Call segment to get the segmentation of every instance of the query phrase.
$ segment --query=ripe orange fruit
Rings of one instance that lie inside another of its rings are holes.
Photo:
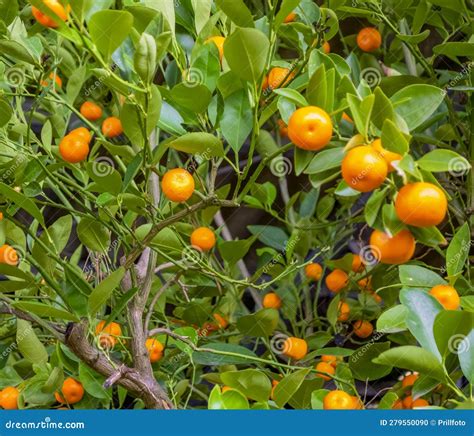
[[[369,337],[372,333],[373,332],[373,328],[372,324],[368,321],[362,320],[357,320],[353,325],[354,334],[360,338],[365,338]]]
[[[56,0],[43,0],[43,4],[57,15],[62,21],[66,21],[68,18],[68,12],[60,2]],[[32,13],[35,19],[43,26],[53,28],[57,28],[59,25],[55,20],[44,13],[36,7],[32,6]]]
[[[323,406],[324,410],[350,410],[354,408],[354,401],[352,396],[345,392],[340,390],[335,390],[330,392],[324,397],[323,402]]]
[[[7,244],[5,244],[0,247],[0,264],[5,264],[13,266],[15,266],[18,264],[19,258],[17,251],[14,248]]]
[[[270,70],[268,75],[268,79],[267,86],[272,89],[277,89],[285,86],[294,78],[295,74],[294,72],[287,68],[279,67],[275,67]]]
[[[426,400],[421,398],[417,398],[419,399],[413,401],[411,405],[411,407],[412,409],[420,407],[425,407],[429,406],[429,402]]]
[[[163,193],[169,200],[180,203],[188,200],[193,194],[195,187],[194,179],[190,173],[184,169],[176,168],[166,172],[162,180],[162,189]]]
[[[344,322],[348,320],[350,315],[350,307],[346,302],[340,301],[338,305],[338,315],[337,320],[341,322]]]
[[[342,269],[336,269],[330,273],[326,278],[325,282],[327,287],[331,292],[336,293],[340,292],[347,285],[349,280],[347,275]]]
[[[65,136],[60,143],[59,148],[59,152],[61,156],[66,162],[73,163],[78,163],[84,161],[87,157],[89,153],[89,145],[87,141],[77,134]]]
[[[224,49],[225,37],[219,36],[214,36],[209,38],[204,42],[207,43],[211,42],[215,44],[219,52],[220,59],[221,63],[224,55]]]
[[[50,82],[49,83],[49,79],[53,80],[55,81],[56,86],[59,86],[57,87],[62,88],[62,80],[57,74],[51,73],[49,76],[49,77],[50,78],[46,80],[41,80],[40,82],[41,86],[46,87],[48,87]]]
[[[371,291],[372,290],[372,286],[371,282],[372,278],[373,277],[369,276],[359,280],[357,283],[363,290]]]
[[[308,351],[307,342],[303,339],[298,338],[294,337],[288,337],[285,341],[284,345],[283,354],[295,360],[299,360],[305,357]]]
[[[54,393],[56,400],[60,403],[75,404],[82,400],[84,393],[84,389],[82,384],[78,381],[71,377],[69,377],[64,380],[61,390],[61,393],[57,392]]]
[[[457,310],[460,305],[460,298],[458,293],[454,287],[447,285],[437,285],[431,289],[429,293],[438,300],[441,305],[447,310]]]
[[[0,221],[2,221],[4,217],[3,213],[1,211],[0,213]]]
[[[112,348],[117,344],[118,338],[122,335],[122,331],[121,327],[118,323],[112,322],[106,325],[105,326],[106,321],[102,320],[97,324],[95,332],[96,335],[99,335],[99,341],[100,345],[104,348]]]
[[[303,108],[297,109],[290,118],[288,126],[288,134],[291,141],[298,147],[305,150],[317,151],[325,147],[330,141],[332,136],[333,128],[332,122],[330,116],[321,108],[314,106],[309,106]]]
[[[276,293],[272,292],[270,292],[265,295],[263,299],[263,307],[266,308],[280,309],[282,305],[282,303],[281,299]]]
[[[290,14],[285,17],[284,22],[284,23],[288,23],[293,22],[296,18],[296,13],[292,12]]]
[[[315,369],[318,371],[327,373],[333,375],[335,374],[335,366],[334,368],[331,364],[324,362],[320,362],[316,365]],[[331,380],[332,377],[322,374],[317,374],[316,376],[323,379],[323,380],[327,381]]]
[[[213,231],[206,227],[199,227],[192,232],[191,237],[191,243],[193,247],[197,247],[200,250],[206,252],[210,251],[216,244],[216,237]]]
[[[95,121],[99,120],[102,116],[103,112],[101,107],[95,103],[90,101],[85,101],[82,105],[80,109],[80,112],[84,117],[85,118],[90,121]]]
[[[353,272],[362,272],[364,269],[364,264],[363,264],[361,256],[357,254],[354,254],[353,257],[352,262],[352,266],[351,268]]]
[[[327,363],[328,363],[334,367],[335,369],[336,367],[338,362],[342,360],[342,358],[338,356],[332,355],[322,355],[321,357],[321,361]]]
[[[305,274],[308,279],[316,281],[320,280],[322,276],[322,272],[323,270],[320,264],[316,263],[310,263],[312,264],[308,264],[305,268]]]
[[[416,373],[412,373],[414,374],[410,374],[404,377],[402,381],[402,387],[405,388],[410,387],[408,386],[413,386],[415,382],[418,378],[418,374]]]
[[[396,400],[393,404],[391,408],[393,410],[403,409],[403,404],[402,400],[398,399],[400,400]]]
[[[370,244],[374,257],[380,262],[386,264],[403,264],[410,260],[414,255],[416,243],[415,239],[409,230],[404,229],[392,237],[382,231],[374,230],[370,237]]]
[[[213,316],[217,323],[219,328],[225,329],[228,325],[228,320],[221,315],[217,313],[214,313]]]
[[[359,32],[357,36],[357,44],[359,48],[363,51],[368,52],[372,52],[376,50],[381,46],[382,42],[382,38],[380,32],[375,28],[370,27],[366,27]]]
[[[370,146],[359,146],[350,150],[343,159],[342,166],[342,176],[346,183],[352,188],[360,192],[369,192],[379,187],[384,181],[387,176],[388,170],[388,166],[384,159]]]
[[[272,399],[273,401],[275,392],[276,386],[280,383],[276,380],[272,380],[271,383],[272,383],[272,387],[270,397],[270,399]]]
[[[389,151],[383,148],[382,144],[381,139],[375,139],[377,140],[373,141],[371,145],[375,151],[379,153],[386,162],[388,166],[388,171],[391,172],[395,170],[396,169],[392,166],[392,162],[402,160],[403,156],[397,153]]]
[[[413,399],[411,395],[408,395],[408,396],[404,398],[402,402],[404,410],[405,409],[412,409]]]
[[[322,46],[323,51],[325,54],[329,54],[331,51],[330,43],[326,41],[325,41]]]
[[[69,132],[67,136],[75,136],[80,138],[89,144],[92,140],[92,136],[90,132],[87,128],[83,127],[80,127]]]
[[[288,137],[288,127],[283,120],[279,119],[277,122],[279,127],[279,133],[281,137]]]
[[[360,398],[356,396],[352,396],[353,399],[354,409],[359,410],[365,409],[364,408],[364,404]]]
[[[0,407],[6,410],[14,410],[18,409],[18,400],[20,392],[16,387],[6,386],[0,393]]]
[[[162,358],[163,354],[164,347],[163,344],[156,339],[152,338],[148,338],[145,343],[146,348],[148,351],[151,364],[152,363],[154,363],[158,361]]]
[[[102,132],[106,138],[113,138],[119,136],[123,133],[123,129],[122,124],[120,119],[116,117],[109,117],[104,120],[102,124]]]
[[[395,203],[395,208],[398,218],[406,224],[418,227],[426,227],[435,226],[441,223],[445,217],[447,212],[448,202],[445,194],[440,188],[433,184],[423,182],[409,183],[399,190]]]

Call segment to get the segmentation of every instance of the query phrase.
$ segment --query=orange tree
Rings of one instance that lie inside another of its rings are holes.
[[[472,269],[469,256],[473,223],[474,185],[470,164],[474,151],[472,0],[428,1],[195,0],[119,1],[0,0],[0,208],[0,407],[5,408],[292,408],[335,409],[440,407],[459,408],[472,406],[472,379],[474,372]],[[261,216],[237,235],[228,220],[243,222],[253,209]]]

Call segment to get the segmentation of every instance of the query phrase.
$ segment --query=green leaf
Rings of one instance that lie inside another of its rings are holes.
[[[444,55],[448,56],[452,58],[459,57],[474,57],[474,42],[445,42],[434,47],[433,48],[433,52],[438,55]]]
[[[220,388],[217,384],[210,393],[208,404],[208,409],[215,410],[237,410],[248,409],[249,405],[248,401],[241,393],[236,390],[230,390],[222,393]]]
[[[448,276],[453,277],[462,272],[466,264],[469,253],[471,243],[469,226],[467,222],[459,228],[450,243],[447,250],[446,257],[446,267]]]
[[[394,404],[399,398],[398,396],[395,392],[391,392],[389,391],[382,397],[379,403],[378,408],[378,409],[383,410],[390,410]]]
[[[354,377],[359,380],[366,381],[370,381],[379,379],[389,374],[392,370],[392,365],[380,365],[372,363],[372,359],[378,356],[382,353],[390,348],[390,342],[378,343],[371,342],[355,350],[349,358],[349,366]]]
[[[254,27],[254,24],[252,14],[246,5],[243,0],[216,0],[216,4],[237,26],[244,27]]]
[[[273,309],[262,309],[255,313],[240,317],[237,322],[237,327],[242,334],[252,337],[268,337],[274,332],[279,320],[279,315],[277,310]]]
[[[107,252],[110,245],[110,235],[108,229],[103,226],[99,221],[86,217],[81,219],[77,227],[77,235],[82,244],[91,250],[103,253]]]
[[[276,249],[281,251],[285,251],[289,237],[284,230],[278,227],[269,226],[261,225],[251,225],[247,227],[250,232],[257,237],[259,241],[268,246]]]
[[[391,333],[395,333],[407,330],[406,322],[406,318],[408,313],[408,309],[403,305],[397,305],[383,312],[377,320],[377,331],[382,332],[386,334]]]
[[[323,410],[324,408],[323,404],[324,398],[330,391],[326,389],[320,389],[313,392],[312,391],[311,402],[311,408],[314,410]]]
[[[117,271],[112,272],[109,276],[99,283],[89,296],[88,305],[88,310],[90,315],[94,316],[98,311],[108,300],[112,294],[115,289],[119,286],[122,279],[125,273],[125,269],[121,267],[116,270]]]
[[[1,98],[0,99],[0,127],[2,127],[6,125],[10,120],[13,114],[13,110],[11,106],[5,99]]]
[[[184,82],[175,86],[171,91],[171,97],[175,102],[186,109],[199,113],[203,113],[208,107],[212,97],[211,91],[203,84],[195,84],[191,87],[188,83]]]
[[[465,311],[442,310],[436,317],[433,328],[434,336],[440,353],[444,360],[448,355],[450,353],[457,353],[462,350],[463,340],[467,338],[468,335],[474,327],[474,313]]]
[[[326,69],[324,64],[321,64],[312,75],[309,80],[308,86],[306,92],[306,96],[309,104],[315,106],[320,107],[326,110],[327,97],[328,91],[326,76]]]
[[[4,55],[8,56],[20,61],[30,64],[35,65],[37,62],[29,52],[23,45],[18,42],[10,40],[0,40],[0,52]]]
[[[111,400],[111,393],[104,389],[103,385],[105,378],[93,370],[83,362],[79,362],[79,379],[87,393],[95,398],[107,400]]]
[[[224,51],[225,57],[232,71],[241,79],[256,83],[263,73],[265,68],[269,47],[269,40],[261,31],[250,28],[237,28],[226,40],[224,46]]]
[[[224,154],[223,145],[221,140],[215,136],[211,134],[203,132],[193,132],[182,136],[170,142],[168,146],[176,150],[192,154],[196,154],[203,159],[207,160],[213,157],[222,157]]]
[[[416,265],[401,265],[399,268],[399,274],[400,282],[405,286],[410,287],[425,288],[430,289],[435,286],[441,284],[446,284],[446,281],[442,277],[430,270],[426,268]]]
[[[219,252],[222,257],[228,264],[233,265],[245,256],[248,252],[250,248],[255,241],[256,238],[252,237],[244,240],[239,240],[225,241],[220,243],[218,247]]]
[[[197,364],[212,366],[216,366],[238,364],[248,364],[252,357],[256,358],[257,356],[249,349],[239,345],[224,343],[210,343],[204,348],[227,353],[225,354],[219,354],[208,351],[194,351],[192,357],[193,361]]]
[[[190,0],[194,11],[194,17],[196,32],[199,34],[209,19],[212,6],[212,0]]]
[[[228,142],[234,151],[238,152],[252,130],[253,123],[253,119],[247,93],[242,89],[232,94],[224,100],[224,110],[220,125],[221,130],[224,137]]]
[[[269,379],[263,372],[253,369],[247,369],[240,371],[233,371],[225,372],[220,374],[221,379],[224,384],[232,388],[237,390],[250,399],[263,402],[268,400],[272,387]]]
[[[386,188],[374,190],[367,202],[364,209],[364,213],[365,219],[368,225],[373,226],[379,214],[379,212],[384,202],[389,190],[389,187],[384,187]]]
[[[461,174],[469,172],[471,166],[468,161],[457,153],[451,150],[441,149],[436,149],[422,156],[417,162],[418,166],[426,171],[437,172],[455,171]]]
[[[398,153],[402,155],[406,154],[409,150],[409,143],[405,136],[403,135],[394,123],[390,120],[386,119],[383,124],[381,136],[381,140],[383,148],[389,151]]]
[[[26,312],[32,313],[40,317],[45,318],[49,318],[62,319],[64,320],[78,322],[79,320],[75,315],[62,309],[41,303],[38,302],[20,301],[12,303],[12,306]]]
[[[378,129],[382,130],[383,127],[386,120],[394,121],[395,117],[395,113],[392,104],[390,100],[383,92],[378,86],[374,92],[375,97],[374,106],[372,114],[372,122]]]
[[[474,383],[474,354],[472,349],[474,342],[474,329],[471,329],[469,335],[462,340],[458,345],[458,357],[460,362],[461,368],[464,374],[471,384]]]
[[[277,14],[274,21],[274,25],[275,25],[277,29],[284,21],[287,16],[298,7],[301,2],[301,0],[283,0],[283,1]]]
[[[156,65],[156,59],[157,49],[154,37],[147,33],[143,33],[140,38],[134,57],[134,62],[135,70],[142,80],[147,84],[152,82],[155,75]]]
[[[374,363],[393,366],[419,372],[441,381],[445,380],[444,370],[437,357],[427,350],[423,348],[409,345],[409,346],[396,347],[384,352],[378,357],[372,360]]]
[[[344,157],[345,152],[343,147],[338,147],[325,150],[317,153],[313,158],[308,166],[303,173],[308,174],[313,174],[322,172],[336,168],[340,167],[341,164]]]
[[[17,319],[17,324],[16,341],[19,350],[24,357],[29,361],[36,364],[48,361],[48,354],[44,346],[38,338],[31,324],[27,321],[21,319]]]
[[[45,225],[43,216],[40,210],[32,200],[21,193],[17,192],[5,184],[0,181],[0,194],[4,195],[7,199],[11,201],[18,207],[24,210],[28,213],[39,222],[44,229]]]
[[[400,300],[404,306],[409,310],[406,319],[407,327],[423,348],[431,352],[437,359],[442,360],[436,343],[433,332],[433,327],[435,319],[439,312],[444,310],[437,300],[422,290],[409,290],[403,289],[400,293]]]
[[[99,158],[95,161],[86,163],[87,172],[91,178],[95,183],[89,189],[95,192],[103,193],[106,192],[116,195],[120,193],[122,184],[122,180],[119,172],[110,165],[108,159]]]
[[[309,368],[298,370],[287,376],[282,379],[274,389],[274,400],[280,408],[284,406],[298,390],[311,369]]]
[[[307,101],[297,90],[289,88],[281,88],[273,90],[274,93],[279,95],[293,102],[297,105],[301,107],[305,107],[309,105]]]
[[[445,95],[443,90],[432,85],[418,84],[414,84],[406,87],[394,94],[391,98],[396,113],[402,117],[407,124],[410,131],[415,129],[428,119],[437,109],[443,100]]]

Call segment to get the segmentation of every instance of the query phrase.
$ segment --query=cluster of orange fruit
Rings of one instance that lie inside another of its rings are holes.
[[[402,399],[397,400],[392,406],[392,409],[412,409],[421,407],[425,407],[429,406],[429,402],[427,400],[420,398],[414,400],[409,390],[414,384],[418,378],[418,373],[414,373],[405,376],[402,381],[402,388],[407,390],[407,395]]]
[[[69,4],[66,8],[57,0],[43,0],[44,6],[50,9],[60,20],[64,22],[68,20],[71,8]],[[53,28],[59,27],[59,23],[54,19],[41,11],[38,7],[32,6],[32,13],[35,19],[42,25],[46,27]]]
[[[67,162],[72,163],[78,163],[84,161],[87,157],[90,151],[89,146],[92,139],[91,131],[84,127],[80,127],[69,132],[61,141],[59,147],[60,156]],[[106,138],[113,138],[123,134],[123,129],[122,124],[119,118],[113,116],[105,119],[102,124],[102,132]],[[80,112],[82,116],[89,121],[96,121],[102,118],[103,112],[102,108],[94,102],[86,101],[81,105]]]

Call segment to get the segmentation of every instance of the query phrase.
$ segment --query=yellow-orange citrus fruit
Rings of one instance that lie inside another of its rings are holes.
[[[365,409],[364,408],[364,404],[360,398],[356,396],[352,396],[354,404],[354,409],[359,410]]]
[[[60,403],[75,404],[82,400],[84,393],[84,389],[82,384],[78,381],[71,377],[67,377],[64,381],[60,392],[55,392],[55,396],[56,400]]]
[[[402,400],[398,399],[393,404],[391,408],[392,410],[396,410],[403,409],[403,404]]]
[[[294,78],[295,74],[290,69],[281,67],[275,67],[270,70],[268,76],[268,80],[267,85],[272,89],[277,89],[285,86]]]
[[[353,148],[345,156],[342,163],[342,176],[348,186],[360,192],[369,192],[379,187],[384,181],[387,176],[388,170],[388,165],[381,155],[375,151],[372,147],[364,145]]]
[[[341,322],[344,322],[348,320],[350,315],[350,307],[346,302],[340,301],[338,305],[338,315],[337,320]]]
[[[381,139],[375,139],[377,140],[373,141],[371,145],[375,151],[379,153],[386,162],[387,163],[389,172],[391,172],[395,170],[395,169],[392,164],[394,161],[398,161],[402,159],[404,157],[403,156],[397,153],[384,149],[382,145]]]
[[[214,36],[209,38],[206,41],[206,43],[210,43],[210,42],[214,43],[217,48],[219,53],[221,63],[224,55],[224,49],[225,37],[219,36]]]
[[[217,323],[219,328],[225,329],[228,325],[228,320],[221,315],[217,313],[214,313],[213,316]]]
[[[321,108],[314,106],[309,106],[303,108],[297,109],[290,118],[288,126],[288,135],[291,141],[298,147],[305,150],[314,151],[320,150],[330,143],[333,131],[333,126],[330,116]]]
[[[15,387],[11,386],[6,386],[0,393],[0,407],[6,410],[14,410],[18,409],[18,399],[20,394],[19,390]]]
[[[123,127],[120,119],[116,117],[109,117],[104,120],[102,124],[102,132],[106,138],[113,138],[119,136],[123,133]]]
[[[416,408],[425,407],[429,406],[429,402],[427,400],[420,398],[418,398],[412,402],[411,407],[412,409]]]
[[[340,292],[347,285],[349,281],[347,273],[340,269],[336,269],[330,273],[326,278],[325,282],[327,287],[331,292],[336,293]]]
[[[280,309],[282,305],[282,303],[281,299],[276,293],[272,292],[270,292],[265,295],[263,299],[263,307],[266,308]]]
[[[330,43],[326,41],[325,41],[322,46],[323,51],[325,54],[329,54],[331,51]]]
[[[354,401],[352,396],[345,392],[340,390],[335,390],[330,392],[324,397],[323,402],[323,408],[326,410],[349,410],[354,409]]]
[[[56,0],[43,0],[43,4],[57,15],[64,23],[68,18],[68,10],[60,2]],[[43,26],[52,28],[56,28],[60,25],[55,21],[55,19],[42,12],[38,7],[32,6],[32,13],[35,19]]]
[[[284,20],[284,23],[288,23],[293,22],[296,18],[296,13],[292,12],[286,16]]]
[[[158,361],[162,358],[163,354],[164,347],[162,343],[156,339],[152,338],[148,338],[145,343],[146,349],[148,350],[149,358],[151,363],[154,363]]]
[[[87,157],[89,153],[89,144],[84,139],[77,135],[67,135],[61,140],[59,147],[59,152],[61,156],[66,162],[73,163],[78,163],[84,161]]]
[[[415,239],[409,230],[404,229],[392,237],[382,231],[374,230],[370,237],[370,244],[374,257],[380,262],[386,264],[403,264],[410,260],[414,255],[416,243]]]
[[[75,136],[80,138],[89,144],[92,140],[92,136],[90,132],[87,128],[84,127],[80,127],[69,132],[67,136]]]
[[[438,300],[441,305],[447,310],[457,310],[460,305],[460,298],[458,293],[454,287],[447,285],[437,285],[431,289],[429,293]]]
[[[2,221],[4,217],[3,213],[1,211],[0,213],[0,221]]]
[[[336,367],[338,362],[342,360],[342,358],[338,356],[332,355],[322,355],[321,357],[321,361],[327,363],[331,364],[334,368]]]
[[[434,184],[422,182],[417,182],[408,184],[401,188],[397,195],[395,203],[395,208],[398,218],[406,224],[417,227],[426,227],[435,226],[441,223],[446,216],[448,204],[447,198],[444,192]]]
[[[99,342],[103,348],[112,348],[117,344],[118,338],[122,335],[122,331],[121,327],[118,323],[112,322],[106,325],[106,321],[104,319],[98,323],[96,327],[95,334],[99,336]]]
[[[288,137],[288,127],[284,121],[280,119],[277,121],[279,128],[279,133],[281,137]]]
[[[351,269],[352,269],[353,272],[362,272],[364,269],[364,265],[361,256],[357,254],[354,254],[353,256]]]
[[[320,362],[316,365],[315,369],[318,371],[326,373],[333,375],[335,374],[335,369],[331,364],[324,362]],[[327,375],[323,374],[317,374],[317,377],[321,378],[326,381],[332,380],[331,379],[331,377]]]
[[[5,244],[0,247],[0,264],[5,264],[13,266],[15,266],[18,264],[19,258],[17,251],[11,246],[7,244]]]
[[[409,387],[414,385],[415,382],[418,378],[418,374],[414,373],[412,374],[410,374],[404,377],[402,381],[402,387],[405,388]]]
[[[308,279],[316,281],[320,280],[322,276],[322,272],[323,270],[321,265],[317,263],[310,263],[312,264],[308,264],[305,268],[305,274]]]
[[[48,87],[50,82],[49,83],[49,79],[56,81],[55,82],[55,85],[59,87],[60,88],[62,88],[62,80],[57,74],[51,73],[49,76],[49,77],[50,78],[46,80],[41,80],[40,84],[44,87]]]
[[[81,105],[80,112],[84,117],[85,118],[90,121],[95,121],[99,120],[102,116],[103,115],[103,111],[101,107],[97,104],[88,100]]]
[[[372,333],[373,332],[373,328],[372,324],[368,321],[362,320],[358,320],[353,324],[353,328],[354,334],[360,338],[365,338],[369,337]]]
[[[408,396],[404,398],[402,402],[404,410],[405,409],[412,409],[413,399],[411,395],[408,395]]]
[[[279,382],[275,380],[272,380],[271,383],[272,383],[272,387],[271,391],[270,398],[271,399],[273,400],[274,398],[276,386],[280,383]]]
[[[368,291],[372,290],[372,286],[371,283],[372,277],[370,276],[366,277],[361,279],[357,282],[359,286],[365,290],[369,290]]]
[[[353,121],[351,117],[345,112],[343,112],[342,117],[342,119],[348,122],[349,123],[353,124]]]
[[[169,200],[180,203],[188,200],[193,194],[195,187],[195,183],[191,174],[183,168],[176,168],[166,172],[162,180],[162,190],[164,194]]]
[[[366,52],[372,52],[380,48],[382,42],[382,38],[380,32],[375,28],[370,27],[366,27],[359,32],[357,36],[357,44],[360,49]]]
[[[283,350],[283,354],[295,360],[299,360],[305,357],[308,351],[307,342],[303,339],[298,338],[294,337],[288,337],[285,341]]]
[[[210,251],[216,244],[216,237],[214,233],[210,228],[204,227],[199,227],[192,232],[191,237],[191,243],[193,247],[197,247],[200,250],[206,252]]]

